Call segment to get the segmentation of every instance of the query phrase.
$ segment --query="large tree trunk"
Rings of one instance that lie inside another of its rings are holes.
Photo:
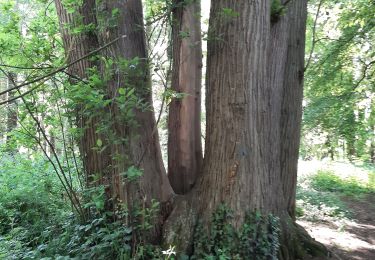
[[[186,3],[182,0],[175,0],[174,3],[172,33],[173,58],[172,79],[171,89],[178,93],[182,93],[183,97],[173,99],[169,107],[168,132],[169,130],[168,143],[168,177],[175,192],[179,194],[184,194],[191,190],[201,169],[202,161],[201,124],[200,120],[201,104],[202,53],[200,14],[200,1],[197,0],[192,2]]]
[[[120,109],[116,103],[112,104],[111,109],[112,117],[114,121],[113,127],[114,132],[120,137],[128,139],[128,142],[111,145],[112,155],[117,155],[124,156],[129,153],[130,165],[138,167],[143,170],[143,175],[140,180],[139,185],[133,185],[127,182],[125,186],[126,193],[123,194],[123,201],[131,205],[140,200],[148,203],[153,199],[160,201],[166,201],[171,197],[172,191],[168,181],[162,161],[158,134],[155,122],[155,117],[152,109],[151,85],[147,57],[144,31],[142,3],[140,0],[130,0],[125,3],[113,0],[108,0],[97,4],[97,16],[108,12],[108,16],[103,19],[104,24],[99,24],[99,27],[103,26],[105,29],[98,35],[100,41],[103,45],[121,37],[123,38],[110,46],[105,52],[107,58],[111,58],[119,63],[123,60],[129,61],[137,58],[140,62],[129,66],[135,71],[133,76],[131,71],[128,71],[126,76],[121,69],[117,69],[112,81],[110,81],[107,87],[108,94],[114,98],[118,96],[119,92],[119,88],[134,88],[138,99],[142,99],[144,103],[148,105],[146,109],[136,108],[133,110],[135,123],[130,123],[123,120]],[[119,14],[116,26],[105,28],[106,20],[113,19],[111,10],[119,10]],[[118,166],[113,169],[115,176],[119,175],[129,163],[125,162],[119,163],[114,161],[113,164]]]
[[[285,209],[279,173],[274,166],[277,162],[273,153],[278,148],[276,143],[269,140],[272,136],[272,108],[271,103],[272,87],[268,81],[268,65],[267,52],[269,44],[270,22],[270,1],[256,1],[252,5],[248,2],[238,1],[219,0],[212,3],[210,21],[210,27],[208,47],[207,66],[207,96],[206,100],[207,126],[207,132],[203,175],[199,185],[201,204],[208,214],[212,213],[220,203],[225,203],[233,209],[236,214],[235,218],[240,224],[243,219],[246,210],[260,209],[264,212],[271,212],[279,214]],[[224,9],[232,10],[238,17],[231,16],[223,13]]]
[[[77,34],[73,34],[69,29],[79,26],[79,16],[83,17],[82,22],[85,27],[91,24],[96,25],[95,8],[95,0],[88,0],[84,1],[81,7],[74,13],[68,13],[62,4],[62,0],[55,0],[56,8],[60,23],[60,28],[68,63],[78,59],[99,48],[99,43],[95,32],[89,32]],[[83,134],[78,140],[79,147],[86,175],[86,185],[90,187],[93,183],[95,174],[100,174],[100,176],[104,176],[108,175],[108,168],[110,160],[108,149],[98,152],[95,148],[98,140],[106,140],[95,131],[99,125],[100,118],[97,116],[90,117],[82,113],[84,104],[77,104],[76,122],[78,128],[82,129]],[[68,73],[73,76],[70,78],[71,84],[77,84],[79,79],[88,79],[88,68],[98,67],[98,61],[88,58],[82,60],[68,68]],[[102,183],[106,183],[101,177],[98,182]]]
[[[295,219],[295,199],[297,180],[298,161],[299,155],[300,136],[302,120],[303,81],[304,77],[305,32],[306,30],[307,8],[307,0],[290,1],[286,6],[286,14],[282,16],[280,21],[286,29],[285,33],[287,38],[286,41],[285,57],[280,66],[284,68],[282,83],[281,103],[280,132],[280,163],[284,194],[290,216]]]
[[[88,59],[83,60],[70,68],[70,73],[81,78],[87,78],[89,68],[98,68],[104,83],[102,91],[106,94],[106,98],[111,101],[104,109],[95,112],[96,116],[91,116],[81,112],[78,119],[79,125],[85,131],[80,141],[80,146],[86,173],[89,178],[97,173],[101,178],[98,184],[104,184],[108,187],[107,192],[111,203],[124,202],[131,211],[137,207],[150,207],[152,198],[163,203],[170,199],[172,192],[163,166],[153,111],[148,108],[133,108],[132,118],[125,117],[119,106],[117,100],[123,89],[135,88],[136,99],[143,101],[143,105],[152,106],[150,77],[148,72],[147,57],[143,27],[142,5],[140,0],[130,0],[126,2],[114,1],[109,0],[105,1],[85,0],[76,14],[68,14],[64,9],[60,1],[56,0],[56,4],[61,23],[65,47],[69,61],[77,59],[95,49],[108,43],[113,43],[100,53],[103,59]],[[84,25],[95,26],[96,30],[85,30],[77,35],[73,35],[63,26],[69,24],[78,25],[74,17],[82,16]],[[122,176],[131,165],[143,170],[143,174],[137,181],[132,181]],[[156,239],[160,234],[161,217],[155,220],[155,229],[151,231],[151,239]],[[103,140],[104,151],[98,152],[96,148],[98,139]],[[126,63],[135,58],[139,60],[138,64]],[[108,67],[103,60],[112,60],[113,64]],[[100,132],[98,128],[103,127],[104,122],[106,133]],[[115,18],[117,24],[112,24]]]
[[[293,222],[296,179],[301,115],[304,44],[304,30],[306,19],[306,1],[295,1],[289,2],[286,13],[271,21],[270,1],[250,1],[218,0],[212,2],[210,18],[207,64],[207,87],[206,91],[207,131],[203,172],[192,192],[183,201],[178,204],[165,226],[165,239],[168,244],[177,239],[177,245],[189,249],[188,238],[192,238],[192,233],[183,228],[177,231],[172,231],[179,223],[191,229],[196,223],[192,218],[212,224],[210,218],[221,203],[233,210],[232,224],[239,229],[245,218],[246,213],[259,210],[264,214],[272,214],[280,218],[282,233],[280,258],[293,259],[303,256],[304,250],[313,249],[310,253],[326,253],[325,249],[309,237],[307,233]],[[184,235],[184,240],[178,238],[180,233]],[[188,218],[180,217],[184,213]]]
[[[194,230],[198,219],[212,225],[211,216],[222,203],[234,211],[231,225],[240,229],[247,213],[258,210],[265,214],[271,213],[280,218],[282,233],[281,242],[282,250],[281,258],[294,259],[301,256],[302,247],[313,247],[319,251],[320,246],[312,242],[310,237],[292,222],[296,181],[295,174],[297,148],[300,125],[300,108],[303,73],[301,69],[303,50],[303,36],[293,36],[297,32],[304,34],[306,1],[288,1],[291,9],[271,23],[271,1],[257,0],[250,1],[214,0],[211,7],[207,65],[207,135],[203,168],[194,188],[189,194],[176,200],[175,207],[164,226],[165,242],[186,250],[192,241]],[[109,169],[111,193],[112,198],[118,197],[132,209],[134,205],[148,206],[153,198],[164,203],[173,195],[162,165],[154,116],[151,110],[134,109],[134,119],[130,122],[121,120],[121,110],[116,102],[112,102],[101,112],[104,119],[110,115],[111,121],[110,129],[121,142],[112,143],[108,139],[108,148],[105,153],[92,155],[97,138],[103,138],[95,131],[97,124],[90,124],[99,117],[90,120],[83,118],[86,133],[83,138],[82,151],[97,159],[100,164],[96,169]],[[106,81],[105,90],[110,99],[117,100],[120,88],[135,87],[136,96],[151,104],[150,83],[147,66],[141,0],[130,0],[125,2],[113,0],[100,1],[86,0],[80,10],[85,20],[89,18],[99,30],[83,35],[73,37],[66,33],[65,46],[67,50],[82,50],[79,56],[88,52],[89,43],[98,47],[124,36],[101,54],[113,60],[114,75]],[[140,166],[143,170],[143,175],[138,182],[130,182],[119,175],[131,165]],[[124,74],[117,62],[127,60],[139,57],[139,63],[131,66],[144,73],[133,75],[130,69]],[[89,67],[98,66],[104,79],[105,71],[103,62],[91,64],[88,60],[82,62],[80,70],[84,74]],[[156,220],[151,237],[157,239],[161,217]],[[296,129],[289,133],[285,124],[291,120]],[[120,13],[114,26],[110,26],[114,11]],[[290,162],[281,155],[282,151],[292,154]],[[293,145],[283,144],[284,138],[293,138]],[[297,113],[291,118],[285,118],[293,111]],[[85,158],[86,162],[91,162],[92,158]],[[87,41],[92,35],[93,41]],[[290,106],[288,102],[296,104]],[[63,21],[64,15],[60,12]],[[285,110],[285,115],[280,112]]]

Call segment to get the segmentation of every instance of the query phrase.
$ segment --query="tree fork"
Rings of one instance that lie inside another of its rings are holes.
[[[210,20],[207,63],[207,97],[206,101],[207,115],[207,133],[205,159],[202,173],[193,189],[182,202],[177,201],[176,207],[166,222],[164,229],[164,243],[180,246],[181,252],[191,252],[195,226],[198,220],[210,224],[210,218],[220,203],[226,205],[235,213],[231,224],[238,229],[244,220],[246,212],[258,210],[264,214],[272,214],[280,218],[281,238],[280,259],[297,259],[306,254],[317,255],[327,255],[326,248],[314,240],[300,227],[294,221],[294,209],[297,161],[302,98],[304,29],[306,16],[306,1],[288,1],[287,12],[276,23],[270,24],[270,1],[255,1],[251,4],[240,1],[224,0],[212,1]],[[291,120],[296,129],[289,133],[291,129],[286,126]],[[286,159],[291,154],[291,161],[284,162],[283,151]],[[289,138],[294,138],[291,146],[282,142],[290,142]],[[289,102],[295,102],[295,106],[287,106]],[[287,135],[287,139],[282,139],[283,134]]]

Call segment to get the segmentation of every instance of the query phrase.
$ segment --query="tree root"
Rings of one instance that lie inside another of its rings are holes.
[[[186,255],[192,254],[193,246],[193,238],[197,221],[197,213],[195,209],[192,205],[190,197],[182,196],[178,196],[175,201],[173,210],[164,224],[163,231],[163,247],[168,248],[166,247],[173,246],[179,256],[181,254]]]
[[[282,230],[280,251],[279,255],[279,259],[283,260],[294,259],[310,259],[314,258],[319,259],[326,259],[330,257],[330,253],[326,247],[322,244],[317,241],[309,235],[307,231],[301,226],[291,220],[286,221],[282,221]]]

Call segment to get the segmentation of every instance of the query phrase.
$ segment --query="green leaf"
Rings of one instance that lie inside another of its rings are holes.
[[[120,95],[125,95],[126,91],[125,88],[119,88],[118,92],[119,92]]]

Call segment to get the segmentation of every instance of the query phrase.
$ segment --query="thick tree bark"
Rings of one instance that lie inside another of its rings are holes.
[[[136,97],[149,105],[152,105],[151,92],[151,87],[146,58],[147,57],[143,27],[142,4],[140,0],[130,0],[125,2],[109,0],[105,1],[85,0],[77,13],[82,16],[84,25],[93,25],[97,29],[73,35],[63,26],[69,24],[77,25],[74,14],[70,15],[64,9],[60,1],[56,0],[56,4],[62,27],[62,31],[65,47],[69,61],[75,60],[107,43],[114,43],[100,53],[104,58],[113,60],[109,78],[104,62],[97,59],[85,59],[70,68],[70,73],[81,78],[87,78],[89,68],[99,68],[102,80],[105,82],[104,91],[112,102],[95,116],[86,115],[80,112],[79,126],[85,130],[80,142],[80,146],[87,176],[99,173],[102,179],[96,184],[105,184],[110,190],[106,192],[113,203],[124,202],[131,212],[136,207],[150,207],[152,198],[162,203],[168,201],[172,195],[172,190],[163,166],[153,111],[149,109],[133,108],[134,119],[124,118],[116,101],[119,96],[119,88],[134,88]],[[121,175],[131,166],[138,167],[144,172],[138,181],[130,181]],[[160,224],[162,217],[155,219],[155,229],[151,231],[150,239],[156,239],[160,234]],[[139,64],[131,65],[135,72],[133,76],[129,68],[121,68],[120,64],[135,58],[139,59]],[[98,133],[97,129],[105,118],[110,120],[106,133]],[[103,146],[108,147],[101,153],[94,149],[99,138],[103,141]],[[109,135],[113,134],[115,139],[106,138],[105,134]],[[116,12],[118,13],[116,23],[112,24]],[[129,70],[125,74],[124,69]]]
[[[270,1],[252,1],[218,0],[212,2],[210,20],[207,63],[206,109],[207,113],[207,132],[203,172],[195,187],[186,200],[180,201],[165,226],[165,239],[168,244],[175,240],[181,247],[188,249],[188,237],[192,238],[192,233],[183,228],[177,232],[172,229],[181,224],[191,229],[195,226],[194,218],[209,223],[212,214],[220,204],[224,204],[233,210],[233,225],[239,229],[246,213],[259,210],[264,214],[271,213],[280,218],[282,232],[280,257],[284,259],[294,259],[302,256],[305,249],[313,248],[315,254],[327,252],[322,246],[311,239],[307,233],[293,222],[296,179],[296,170],[298,158],[299,134],[301,119],[304,43],[304,32],[306,17],[306,1],[290,1],[285,14],[270,22]],[[183,234],[184,240],[179,239],[179,234]],[[184,220],[183,214],[190,216]]]
[[[67,58],[67,62],[71,62],[99,48],[99,43],[95,32],[89,32],[77,34],[72,34],[69,29],[79,25],[79,15],[83,18],[82,22],[85,27],[91,24],[96,25],[95,6],[95,0],[84,0],[82,6],[78,9],[76,13],[68,13],[62,4],[62,0],[55,0],[56,8],[60,23],[60,29]],[[86,175],[86,185],[89,186],[93,185],[94,175],[99,174],[102,176],[108,176],[109,169],[107,168],[110,164],[109,151],[106,149],[99,153],[95,148],[98,139],[105,140],[101,135],[96,132],[100,119],[98,116],[90,117],[83,115],[82,111],[84,104],[77,104],[77,117],[76,119],[77,127],[82,129],[83,133],[81,138],[78,141],[81,155]],[[69,75],[75,76],[69,79],[74,84],[78,83],[77,79],[84,79],[88,78],[88,69],[98,66],[98,62],[90,58],[86,58],[68,68]],[[103,184],[109,182],[99,178],[99,182]]]
[[[140,181],[140,186],[130,185],[125,185],[126,194],[121,195],[128,204],[133,204],[138,198],[134,193],[138,193],[142,200],[149,202],[153,199],[160,201],[166,201],[170,198],[172,191],[168,181],[162,161],[158,134],[155,122],[155,118],[153,110],[149,108],[145,109],[134,109],[134,113],[135,125],[121,120],[120,109],[115,103],[110,107],[114,122],[114,130],[119,137],[126,137],[129,141],[126,143],[111,146],[112,155],[119,154],[123,156],[128,153],[131,160],[130,164],[139,167],[143,170],[143,175]],[[98,15],[108,12],[108,16],[103,18],[102,23],[112,19],[111,10],[119,10],[119,14],[116,26],[105,28],[105,24],[99,24],[99,27],[103,26],[104,30],[98,34],[99,40],[103,45],[120,37],[124,37],[112,45],[105,51],[105,56],[119,62],[122,60],[131,60],[135,58],[139,58],[139,63],[133,67],[139,73],[124,75],[119,68],[113,78],[113,79],[107,87],[108,93],[112,98],[118,96],[118,91],[120,87],[133,87],[138,98],[142,99],[149,107],[152,107],[151,86],[147,57],[143,20],[142,2],[139,0],[130,0],[124,3],[120,1],[108,0],[97,4],[96,10]],[[129,162],[125,163],[122,167],[118,163],[112,162],[119,167],[113,169],[115,177],[126,169],[120,169],[126,167]]]
[[[290,1],[286,6],[286,12],[282,19],[288,20],[283,26],[287,28],[285,33],[287,36],[286,56],[281,65],[284,69],[282,84],[281,102],[280,133],[280,163],[284,194],[288,207],[288,211],[293,220],[295,217],[295,199],[297,180],[298,161],[299,155],[300,136],[302,120],[303,81],[304,77],[305,32],[306,30],[307,8],[307,0],[301,0],[297,1]]]
[[[184,194],[191,190],[201,169],[202,163],[201,122],[200,123],[201,103],[202,54],[200,14],[200,1],[196,0],[190,3],[186,3],[182,0],[174,0],[172,35],[173,56],[172,79],[171,89],[178,93],[183,93],[183,98],[174,98],[169,107],[168,129],[169,133],[168,140],[168,177],[175,192],[179,194]]]
[[[282,259],[294,259],[302,255],[300,251],[303,246],[321,250],[320,246],[312,241],[310,237],[292,221],[295,186],[295,176],[297,141],[293,139],[293,145],[283,144],[283,138],[298,138],[303,71],[300,71],[303,40],[302,36],[294,36],[295,31],[303,33],[306,1],[288,1],[291,6],[285,17],[271,23],[271,1],[258,0],[248,1],[226,0],[214,0],[211,7],[209,40],[208,44],[206,104],[207,116],[207,135],[203,168],[194,188],[188,195],[177,198],[174,209],[164,226],[165,242],[186,250],[192,240],[192,235],[198,219],[210,224],[211,215],[221,203],[234,210],[233,225],[239,228],[243,222],[246,213],[259,209],[263,214],[271,213],[279,217],[282,229]],[[118,197],[132,209],[134,205],[146,207],[154,198],[164,203],[173,195],[162,165],[153,111],[134,109],[135,124],[120,119],[121,109],[113,102],[106,108],[112,119],[111,129],[122,141],[114,143],[108,142],[108,154],[90,155],[98,137],[94,130],[83,135],[91,145],[81,144],[82,151],[101,162],[95,169],[108,169],[112,180],[108,183],[112,190],[112,198]],[[151,104],[150,82],[148,75],[142,13],[142,5],[140,0],[119,1],[113,0],[100,1],[86,0],[81,8],[84,19],[90,19],[101,30],[75,38],[68,35],[65,44],[66,50],[82,50],[79,56],[88,52],[86,48],[93,45],[100,46],[126,35],[102,53],[105,57],[114,59],[114,75],[106,83],[106,92],[111,99],[115,100],[119,93],[119,87],[125,87],[130,82],[137,96]],[[116,63],[138,57],[140,62],[134,68],[146,72],[135,75],[124,74]],[[130,182],[119,175],[131,165],[140,166],[143,170],[143,175],[138,182]],[[93,64],[88,60],[82,62],[80,72],[86,73],[87,68],[98,66],[104,77],[103,63]],[[163,220],[161,216],[156,221],[151,237],[157,239],[160,225]],[[114,9],[120,13],[114,26],[109,26]],[[96,124],[90,125],[93,121],[84,118],[86,128],[95,129]],[[291,160],[286,163],[281,151],[291,154]],[[286,132],[291,120],[297,130],[293,129],[291,134]],[[294,112],[293,118],[282,118]],[[85,38],[93,36],[92,43]],[[291,24],[301,22],[296,28]],[[64,21],[64,13],[59,15]],[[289,106],[288,102],[297,104]],[[178,245],[173,242],[179,240]],[[292,52],[298,50],[298,54]]]
[[[272,112],[271,101],[272,89],[267,77],[268,65],[267,52],[269,45],[270,21],[270,1],[255,1],[252,5],[248,2],[220,0],[212,2],[210,22],[207,63],[207,96],[206,100],[207,118],[207,132],[203,175],[199,183],[200,203],[208,214],[212,213],[220,203],[225,203],[236,212],[235,218],[240,224],[247,210],[259,209],[265,212],[281,213],[284,207],[280,177],[274,166],[277,162],[272,152],[278,149],[277,144],[269,141],[272,136]],[[231,9],[236,15],[232,16],[222,12],[224,8]]]

